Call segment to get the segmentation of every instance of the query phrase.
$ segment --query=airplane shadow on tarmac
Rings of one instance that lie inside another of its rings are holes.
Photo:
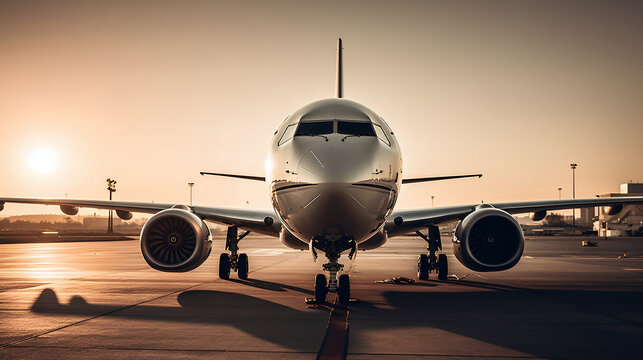
[[[421,334],[434,328],[535,356],[553,358],[635,358],[641,351],[640,341],[643,337],[643,321],[640,308],[643,303],[643,292],[558,290],[531,290],[473,281],[457,281],[459,285],[477,288],[472,291],[427,291],[414,292],[412,286],[404,287],[404,291],[386,291],[382,293],[386,303],[375,304],[363,301],[351,305],[350,344],[360,348],[360,329],[376,330],[403,327],[417,328],[415,335],[425,343],[427,352],[431,351],[431,339]],[[166,321],[230,325],[259,338],[295,350],[307,350],[300,340],[302,334],[310,331],[306,318],[311,312],[302,311],[260,298],[237,293],[207,290],[191,290],[180,293],[176,299],[181,306],[129,305],[95,305],[87,303],[80,295],[73,296],[68,305],[61,304],[53,290],[45,288],[32,306],[32,312],[44,314],[64,314],[94,316],[102,315],[150,321]],[[249,285],[280,291],[287,289],[299,291],[304,290],[287,285],[262,282],[258,279]],[[267,321],[280,324],[277,326],[266,326]],[[431,282],[440,288],[440,282]]]

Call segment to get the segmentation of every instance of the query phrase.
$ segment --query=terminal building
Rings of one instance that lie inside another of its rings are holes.
[[[643,205],[626,205],[615,215],[608,215],[604,207],[598,207],[598,219],[594,223],[594,228],[598,233],[599,236],[604,236],[608,237],[617,236],[643,236]],[[628,182],[630,183],[620,184],[620,193],[612,193],[597,195],[597,197],[616,197],[643,196],[643,183],[638,183]],[[583,214],[581,210],[581,219]]]

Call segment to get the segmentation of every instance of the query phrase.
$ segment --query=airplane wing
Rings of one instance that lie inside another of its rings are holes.
[[[273,210],[254,210],[223,208],[219,208],[200,206],[192,206],[191,208],[194,213],[202,219],[229,226],[235,225],[241,228],[266,235],[274,236],[278,236],[281,228],[281,224]],[[135,212],[153,214],[165,209],[172,208],[176,204],[169,204],[157,203],[113,201],[105,200],[83,200],[65,199],[0,197],[0,211],[4,208],[4,203],[15,203],[49,205],[55,205],[60,206],[62,211],[69,214],[82,207],[101,209],[115,210],[123,212]]]
[[[431,225],[462,219],[475,210],[479,204],[467,205],[443,207],[439,207],[424,209],[394,211],[390,217],[385,227],[390,237],[401,235],[421,229]],[[601,206],[614,206],[632,204],[643,204],[643,196],[637,197],[623,197],[605,198],[561,200],[518,202],[492,203],[488,204],[494,207],[503,210],[511,214],[578,208]]]
[[[265,177],[246,175],[233,174],[223,173],[207,172],[203,171],[199,173],[201,174],[199,175],[208,175],[226,177],[236,178],[249,180],[260,181],[265,181]]]
[[[402,180],[402,184],[407,184],[423,182],[428,182],[446,180],[462,178],[475,177],[479,178],[483,176],[482,174],[468,174],[466,175],[461,175],[439,176],[430,177],[416,178],[406,178]]]

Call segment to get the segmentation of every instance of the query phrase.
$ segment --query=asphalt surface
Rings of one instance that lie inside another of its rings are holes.
[[[321,268],[322,258],[315,264],[308,253],[286,249],[275,239],[251,235],[239,244],[250,257],[250,280],[218,280],[216,263],[224,242],[219,238],[210,259],[198,269],[187,273],[164,273],[150,269],[141,257],[137,241],[12,244],[0,244],[0,359],[111,358],[316,359],[327,334],[330,309],[306,306],[304,298],[312,296],[313,277]],[[351,271],[352,296],[358,300],[348,307],[348,345],[345,351],[348,359],[428,359],[515,358],[626,359],[641,358],[643,325],[643,238],[598,239],[598,248],[580,247],[581,238],[540,237],[527,239],[524,258],[513,270],[497,273],[472,273],[457,262],[448,243],[444,244],[453,278],[446,281],[429,280],[410,285],[378,284],[374,282],[394,276],[415,277],[416,256],[425,250],[425,243],[416,237],[392,238],[382,249],[358,253],[355,263],[344,262]],[[617,259],[627,248],[628,258]]]

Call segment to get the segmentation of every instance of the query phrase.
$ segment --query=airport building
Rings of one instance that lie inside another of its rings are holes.
[[[594,224],[594,228],[600,236],[612,237],[623,236],[643,235],[643,205],[626,205],[616,215],[608,215],[605,207],[598,207],[598,219]],[[618,197],[643,196],[643,183],[628,182],[620,185],[620,192],[597,195],[599,197]]]

